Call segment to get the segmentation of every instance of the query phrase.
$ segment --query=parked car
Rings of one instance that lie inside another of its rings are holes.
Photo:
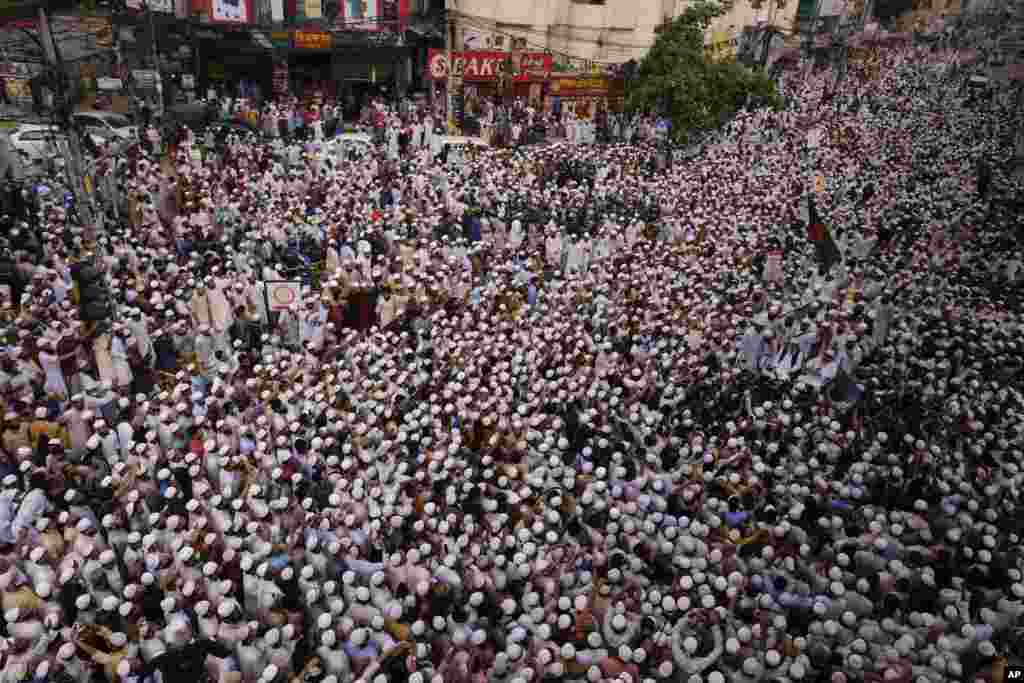
[[[25,162],[31,164],[45,163],[51,159],[55,159],[58,167],[64,162],[57,143],[65,138],[63,130],[58,126],[50,124],[20,124],[17,128],[11,131],[8,136],[9,143],[13,150]],[[95,133],[90,133],[89,140],[92,144],[85,143],[87,153],[89,147],[93,146],[97,149],[102,149],[110,142],[116,142],[120,139]]]
[[[126,140],[133,140],[138,138],[138,130],[126,116],[115,112],[94,110],[85,110],[72,113],[73,121],[88,131],[106,137],[116,137]]]
[[[30,163],[38,163],[59,155],[57,141],[64,137],[59,127],[53,125],[23,124],[14,129],[9,135],[11,147],[26,161]]]

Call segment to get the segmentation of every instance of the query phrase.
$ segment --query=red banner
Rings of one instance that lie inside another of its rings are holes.
[[[550,77],[553,66],[553,56],[545,53],[512,53],[496,51],[452,51],[450,65],[447,51],[432,48],[429,52],[427,67],[427,77],[437,80],[442,80],[448,77],[450,70],[452,75],[461,76],[466,82],[484,82],[497,80],[507,67],[507,63],[511,67],[513,80],[522,82],[529,81],[545,80]]]

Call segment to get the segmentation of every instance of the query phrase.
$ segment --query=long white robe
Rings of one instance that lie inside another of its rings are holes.
[[[216,289],[206,290],[205,296],[198,293],[194,294],[190,304],[191,313],[199,325],[207,325],[219,332],[225,332],[233,322],[233,315],[227,300],[223,293]]]
[[[525,233],[519,220],[514,220],[512,223],[511,230],[509,234],[509,245],[514,249],[518,249],[521,245],[525,237]]]

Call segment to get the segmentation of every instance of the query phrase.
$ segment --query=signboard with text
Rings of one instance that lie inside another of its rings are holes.
[[[446,50],[430,49],[427,64],[427,77],[437,80],[445,80],[449,74],[460,76],[466,81],[486,82],[499,80],[510,62],[513,80],[522,82],[547,79],[551,74],[553,63],[553,55],[532,52],[526,53],[512,53],[493,51],[456,51],[451,53],[451,64]]]
[[[570,78],[552,78],[550,93],[562,97],[608,96],[613,89],[613,81],[605,77],[574,77]]]
[[[332,46],[332,38],[331,34],[323,32],[305,31],[295,31],[293,35],[293,48],[301,49],[329,50]]]

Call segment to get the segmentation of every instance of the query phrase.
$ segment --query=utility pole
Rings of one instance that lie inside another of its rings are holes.
[[[455,89],[461,86],[461,75],[455,76],[455,65],[453,57],[453,46],[456,40],[456,22],[454,10],[455,0],[448,0],[447,17],[448,21],[448,35],[446,55],[447,66],[446,85],[447,124],[448,134],[455,134],[456,130],[455,110]]]
[[[151,7],[151,0],[146,0],[145,5],[152,38],[151,49],[151,55],[155,79],[155,88],[157,95],[157,111],[155,112],[158,116],[162,116],[164,109],[162,79],[160,68],[158,49],[157,45],[158,41],[155,25],[154,14]]]
[[[54,72],[56,89],[54,96],[54,104],[68,141],[65,151],[65,170],[68,182],[71,186],[76,199],[76,208],[81,222],[92,225],[94,221],[90,193],[86,188],[80,139],[71,117],[72,104],[67,87],[61,58],[54,39],[45,6],[41,5],[38,10],[40,40],[47,65]]]

